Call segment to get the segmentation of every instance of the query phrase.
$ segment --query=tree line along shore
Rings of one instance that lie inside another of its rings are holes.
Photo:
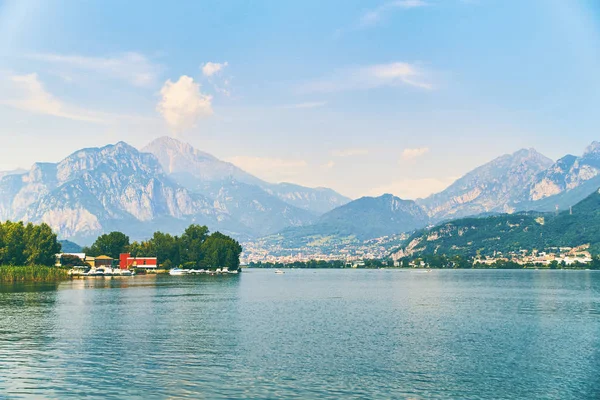
[[[99,236],[91,246],[83,248],[83,252],[92,256],[104,255],[117,259],[121,253],[129,253],[134,257],[158,257],[161,270],[176,267],[187,269],[203,268],[209,270],[227,267],[230,271],[239,269],[242,247],[236,240],[219,232],[210,233],[206,226],[191,225],[179,236],[156,231],[149,240],[131,242],[128,236],[120,232],[113,232]],[[56,256],[61,253],[61,244],[49,225],[7,221],[0,224],[0,282],[37,281],[48,281],[68,278],[68,269],[77,266],[85,266],[85,261],[67,254],[61,257],[60,267],[56,267]]]

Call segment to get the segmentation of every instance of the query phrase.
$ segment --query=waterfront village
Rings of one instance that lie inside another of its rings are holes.
[[[142,274],[167,272],[166,270],[159,270],[158,257],[137,257],[133,256],[129,253],[121,253],[118,260],[105,255],[94,257],[81,253],[60,253],[56,255],[56,267],[63,267],[63,260],[68,259],[72,267],[69,271],[69,276],[131,276],[140,273]],[[168,272],[171,275],[206,274],[237,274],[239,271],[229,271],[227,267],[212,269],[193,269],[171,268]]]
[[[557,247],[549,248],[545,251],[531,250],[521,250],[517,252],[512,252],[505,255],[498,252],[493,257],[476,257],[473,262],[488,265],[493,264],[499,261],[508,261],[523,265],[530,264],[535,265],[548,266],[553,263],[557,263],[562,265],[585,264],[591,263],[593,259],[589,249],[590,245],[586,244],[578,247]]]
[[[472,264],[477,267],[477,265],[491,267],[495,265],[509,263],[520,265],[524,267],[553,267],[560,268],[591,264],[594,260],[589,250],[590,244],[574,247],[553,247],[549,248],[544,251],[536,250],[528,250],[524,249],[504,254],[501,252],[495,252],[493,256],[477,256],[472,259]],[[407,263],[407,267],[418,268],[428,268],[432,266],[427,263],[427,257],[416,257]],[[403,259],[394,259],[394,266],[401,266]]]
[[[342,261],[353,266],[359,266],[365,260],[381,260],[389,257],[391,251],[402,243],[409,236],[406,234],[399,234],[362,241],[353,240],[346,238],[339,240],[328,240],[321,238],[312,241],[306,244],[288,247],[275,242],[273,243],[264,240],[244,243],[241,258],[242,265],[247,265],[251,263],[291,264],[296,262],[321,261]]]
[[[358,244],[351,244],[343,246],[333,246],[326,251],[318,247],[305,246],[290,250],[282,250],[279,246],[269,245],[262,243],[246,243],[241,257],[242,265],[248,265],[252,263],[291,264],[300,262],[305,263],[311,261],[324,261],[328,262],[341,261],[348,267],[359,268],[364,266],[365,260],[383,260],[389,258],[394,245],[406,237],[395,236],[378,238]],[[532,266],[549,267],[553,265],[562,266],[584,265],[593,262],[593,257],[589,250],[589,244],[576,247],[557,247],[549,248],[544,251],[525,249],[504,254],[496,251],[492,256],[476,256],[471,260],[474,265],[478,264],[490,267],[498,263],[510,262],[525,266]],[[423,258],[416,257],[403,265],[414,268],[431,268]],[[403,264],[401,259],[393,259],[393,267],[401,267]]]

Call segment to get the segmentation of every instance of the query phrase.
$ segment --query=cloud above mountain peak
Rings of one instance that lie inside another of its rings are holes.
[[[157,106],[157,110],[162,116],[171,129],[177,132],[185,131],[194,127],[199,118],[209,116],[213,114],[212,103],[212,96],[201,92],[201,85],[188,76],[183,75],[175,82],[167,80],[160,91],[161,99]]]

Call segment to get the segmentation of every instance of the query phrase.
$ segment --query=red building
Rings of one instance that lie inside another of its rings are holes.
[[[158,266],[157,257],[133,257],[128,253],[121,253],[119,259],[119,265],[120,269],[145,268],[152,269],[156,269]]]

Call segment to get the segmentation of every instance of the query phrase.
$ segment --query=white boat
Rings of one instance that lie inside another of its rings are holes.
[[[229,269],[227,273],[230,274],[238,274],[238,270],[229,271]]]
[[[184,275],[188,274],[189,271],[182,269],[178,268],[174,268],[169,270],[169,274],[175,276]]]
[[[284,271],[277,269],[276,271],[275,269],[275,274],[284,274]]]
[[[104,276],[105,270],[102,268],[94,268],[89,271],[87,276]]]

